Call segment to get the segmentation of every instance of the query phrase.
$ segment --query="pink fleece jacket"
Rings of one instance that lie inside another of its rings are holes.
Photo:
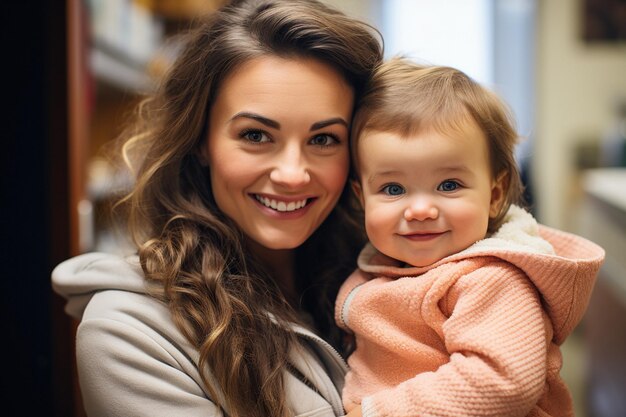
[[[497,233],[428,267],[406,267],[376,251],[372,246],[365,247],[358,259],[359,269],[350,276],[339,292],[336,308],[336,317],[338,324],[356,335],[356,349],[347,361],[350,366],[343,395],[346,411],[361,403],[364,416],[573,416],[571,397],[559,374],[563,360],[559,347],[581,319],[586,309],[599,268],[604,258],[604,250],[591,242],[577,236],[538,225],[530,215],[518,207],[511,207],[505,223]]]

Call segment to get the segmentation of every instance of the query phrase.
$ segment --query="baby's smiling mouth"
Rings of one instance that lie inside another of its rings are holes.
[[[301,209],[306,206],[311,199],[304,199],[293,201],[286,202],[262,196],[258,194],[254,194],[254,198],[260,203],[264,206],[280,212],[292,212]]]
[[[415,241],[426,241],[434,239],[441,236],[445,234],[445,232],[441,232],[430,231],[426,232],[417,232],[406,234],[401,234],[400,236],[404,237],[404,238]]]

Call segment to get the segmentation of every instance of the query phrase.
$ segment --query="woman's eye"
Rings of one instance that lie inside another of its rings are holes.
[[[439,191],[447,192],[451,192],[457,190],[460,186],[461,185],[457,182],[452,180],[446,180],[439,185],[437,189]]]
[[[314,136],[310,141],[311,144],[317,146],[324,147],[331,146],[335,144],[339,143],[339,141],[335,136],[327,134],[321,134]]]
[[[387,185],[382,188],[382,192],[388,195],[393,196],[404,194],[405,191],[403,187],[397,184],[391,184]]]
[[[263,131],[259,130],[248,130],[241,133],[240,136],[241,137],[246,140],[253,143],[262,143],[270,141],[268,137]]]

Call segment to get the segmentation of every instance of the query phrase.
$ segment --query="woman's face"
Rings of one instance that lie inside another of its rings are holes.
[[[328,65],[314,59],[284,58],[265,56],[248,61],[223,81],[209,115],[209,131],[204,153],[210,169],[212,191],[218,207],[237,224],[250,240],[268,249],[292,249],[302,244],[317,229],[334,207],[342,191],[347,178],[349,162],[348,135],[353,103],[353,91],[341,75]]]

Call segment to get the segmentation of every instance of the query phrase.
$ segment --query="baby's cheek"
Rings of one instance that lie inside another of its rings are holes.
[[[373,205],[368,207],[366,204],[365,225],[369,240],[379,249],[384,246],[395,232],[396,231],[397,219],[391,212],[391,210],[387,210],[383,207]]]

